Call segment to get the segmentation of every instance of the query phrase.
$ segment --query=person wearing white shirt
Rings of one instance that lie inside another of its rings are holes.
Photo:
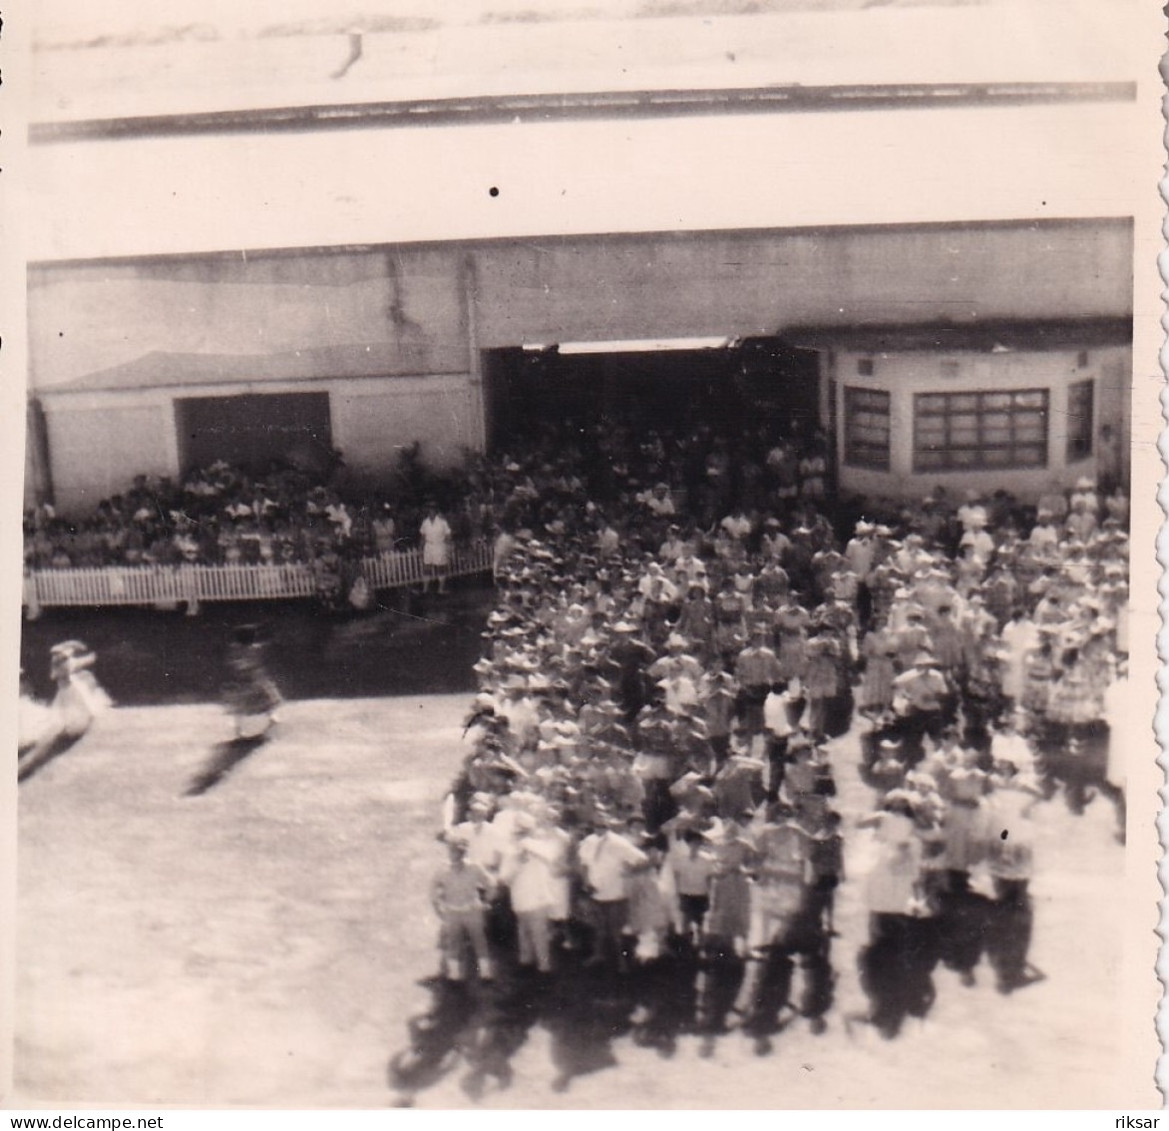
[[[753,525],[751,520],[741,508],[724,517],[720,523],[720,527],[732,538],[739,540],[745,539],[751,533]]]
[[[1018,703],[1023,695],[1028,658],[1040,645],[1040,634],[1036,624],[1026,616],[1022,608],[1016,608],[1013,612],[1010,620],[1002,627],[1001,636],[1005,654],[1001,669],[1001,689],[1004,697],[1012,703]]]
[[[469,809],[469,820],[456,826],[453,832],[459,841],[466,845],[466,863],[480,867],[491,879],[497,876],[503,854],[500,832],[488,818],[492,802],[477,795],[471,802]]]
[[[452,532],[449,524],[434,504],[429,504],[426,516],[420,526],[420,535],[423,543],[422,550],[423,564],[427,578],[423,583],[424,593],[431,578],[435,580],[440,594],[445,592],[446,572],[449,565]]]
[[[596,950],[589,964],[604,962],[607,957],[612,957],[620,969],[624,969],[623,936],[628,919],[628,897],[627,878],[630,871],[647,863],[648,857],[628,840],[615,832],[606,824],[581,842],[578,854],[586,885],[598,911]]]
[[[768,766],[767,801],[777,801],[785,773],[788,746],[793,730],[790,717],[790,710],[797,697],[789,690],[781,689],[774,685],[763,702],[763,717]]]
[[[977,491],[968,491],[966,498],[966,502],[957,509],[957,517],[965,531],[969,532],[973,530],[986,528],[988,518],[986,508],[979,503]]]
[[[984,529],[980,527],[972,527],[963,534],[960,544],[961,548],[970,547],[975,557],[984,562],[988,561],[995,548],[993,537]]]
[[[1059,533],[1049,520],[1045,522],[1041,519],[1033,528],[1028,539],[1031,546],[1037,550],[1055,550],[1059,542]]]
[[[677,512],[667,483],[657,483],[645,500],[645,504],[652,513],[659,518],[672,516]]]
[[[509,888],[511,906],[517,922],[518,959],[520,966],[535,966],[540,973],[551,972],[550,922],[554,899],[552,865],[545,847],[530,836],[536,829],[535,821],[527,813],[519,813],[514,826],[517,839],[501,871],[501,879]]]

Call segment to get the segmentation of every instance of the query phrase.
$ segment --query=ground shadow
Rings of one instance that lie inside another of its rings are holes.
[[[23,783],[39,772],[51,762],[60,757],[77,744],[83,736],[60,733],[46,743],[39,743],[18,759],[17,781]]]
[[[221,743],[215,747],[211,758],[206,765],[191,781],[184,793],[188,797],[202,795],[217,785],[241,762],[253,753],[268,740],[268,735],[264,734],[250,737],[240,737]]]

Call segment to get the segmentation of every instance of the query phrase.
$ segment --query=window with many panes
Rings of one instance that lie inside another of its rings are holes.
[[[1091,456],[1094,424],[1094,382],[1090,379],[1070,384],[1068,391],[1068,424],[1067,457],[1068,463],[1085,459]]]
[[[847,387],[844,390],[844,461],[847,466],[886,470],[890,467],[890,394],[886,391]]]
[[[917,394],[914,398],[914,471],[921,472],[952,470],[989,470],[1045,467],[1047,463],[1048,429],[1048,391],[1039,389]]]

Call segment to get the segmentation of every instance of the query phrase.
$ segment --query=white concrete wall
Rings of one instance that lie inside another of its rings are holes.
[[[1126,426],[1122,416],[1127,399],[1108,386],[1117,384],[1117,372],[1131,373],[1131,349],[1116,347],[1088,349],[1088,365],[1078,367],[1079,349],[1041,352],[866,354],[844,352],[834,355],[837,403],[839,480],[842,489],[868,495],[901,498],[922,497],[939,485],[955,496],[969,489],[988,493],[1004,488],[1022,499],[1035,498],[1054,480],[1070,486],[1081,476],[1095,476],[1100,428],[1105,422],[1120,430]],[[915,394],[1046,388],[1048,392],[1048,460],[1046,468],[993,470],[914,472],[913,464]],[[848,466],[844,461],[844,390],[849,387],[882,390],[890,392],[890,469],[886,472]],[[1067,455],[1069,385],[1090,378],[1095,380],[1093,453],[1089,458],[1069,463]],[[873,375],[859,376],[856,363],[863,357],[873,358]],[[957,362],[957,375],[942,376],[941,362]]]
[[[478,388],[466,374],[337,382],[330,384],[330,407],[334,445],[342,451],[347,465],[358,476],[376,479],[391,469],[400,451],[416,440],[421,443],[421,459],[430,468],[444,468],[458,464],[465,449],[482,450],[484,442],[482,431],[482,412],[478,402]]]
[[[129,488],[135,474],[178,475],[177,440],[172,402],[169,394],[148,392],[128,395],[90,395],[54,398],[44,404],[55,502],[62,513],[87,512],[102,499]]]
[[[477,384],[465,373],[430,376],[189,386],[179,390],[50,394],[44,398],[55,500],[62,512],[85,511],[102,499],[129,487],[135,474],[178,476],[180,469],[174,403],[180,397],[232,396],[247,393],[329,392],[332,443],[343,452],[347,467],[360,479],[378,482],[393,468],[399,452],[417,439],[425,465],[438,469],[457,465],[466,449],[483,450],[483,424]]]
[[[74,264],[30,271],[28,299],[30,382],[34,389],[47,388],[137,359],[151,352],[251,355],[374,344],[387,346],[393,374],[447,372],[466,364],[462,287],[451,252],[432,249],[388,249],[366,252],[308,251],[297,255],[200,257],[120,263]]]
[[[617,115],[607,120],[396,129],[381,128],[75,141],[31,146],[25,160],[30,201],[25,240],[29,260],[42,261],[252,249],[615,232],[639,232],[1130,216],[1133,203],[1133,156],[1142,153],[1147,122],[1132,102],[952,108],[644,119]],[[1085,173],[1092,174],[1093,192],[1083,190]]]

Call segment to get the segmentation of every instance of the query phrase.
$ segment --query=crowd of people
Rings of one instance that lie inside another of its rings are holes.
[[[174,484],[141,478],[82,523],[63,523],[44,507],[26,516],[26,558],[31,565],[352,560],[416,544],[440,592],[453,543],[492,537],[495,607],[488,617],[460,771],[445,801],[441,837],[447,857],[430,892],[441,924],[438,987],[517,985],[556,1003],[544,1016],[570,1042],[589,1030],[600,998],[573,992],[590,978],[639,989],[640,1031],[649,1041],[681,1026],[710,1040],[734,1026],[754,1035],[761,1050],[792,1016],[823,1032],[835,987],[836,896],[848,860],[869,914],[869,934],[856,958],[870,1006],[862,1018],[888,1037],[933,1002],[932,968],[943,961],[970,981],[984,953],[1004,994],[1042,976],[1029,962],[1034,807],[1060,790],[1075,813],[1099,795],[1124,809],[1108,733],[1128,655],[1128,500],[1122,487],[1084,478],[1023,505],[1005,492],[951,498],[943,488],[914,503],[845,499],[835,492],[825,436],[796,422],[784,436],[759,423],[731,437],[710,424],[552,425],[490,457],[476,457],[442,485],[417,483],[393,499],[353,499],[290,468],[257,479],[221,463]],[[258,640],[236,640],[226,700],[244,740],[266,731],[280,698],[260,666]],[[838,804],[840,759],[857,757],[865,811]],[[403,1081],[425,1072],[435,1016],[398,1064]],[[62,656],[60,687],[73,696],[92,660]]]
[[[60,517],[50,503],[26,509],[24,517],[24,556],[27,567],[38,569],[199,564],[204,565],[312,563],[334,559],[349,562],[426,544],[425,526],[439,500],[453,508],[446,519],[447,538],[467,541],[486,534],[473,507],[462,505],[469,485],[466,476],[436,477],[420,473],[405,477],[392,489],[373,492],[347,483],[344,473],[328,475],[283,464],[257,475],[222,461],[193,471],[177,483],[168,477],[136,476],[130,489],[100,501],[91,513],[77,517]]]
[[[733,1024],[758,1031],[787,1007],[822,1030],[833,982],[834,899],[850,839],[871,829],[863,884],[871,931],[858,963],[871,1007],[865,1019],[892,1036],[906,1014],[929,1009],[931,964],[941,958],[968,978],[986,945],[1002,992],[1011,993],[1039,975],[1029,964],[1032,808],[1063,784],[1073,810],[1099,794],[1121,800],[1108,765],[1108,698],[1124,674],[1127,649],[1127,500],[1119,488],[1104,498],[1088,478],[1023,507],[1005,494],[950,500],[942,489],[918,503],[867,512],[830,497],[819,436],[770,441],[762,429],[733,446],[709,428],[686,435],[564,429],[482,468],[476,488],[496,524],[497,606],[488,619],[463,764],[446,801],[442,837],[450,857],[433,882],[444,980],[493,979],[501,964],[540,979],[653,970],[688,954],[685,991],[696,1001],[692,1023],[707,1035]],[[862,780],[871,788],[871,812],[841,814],[830,741],[859,730]],[[995,920],[971,927],[972,900]],[[795,969],[804,975],[801,996],[790,985]]]

